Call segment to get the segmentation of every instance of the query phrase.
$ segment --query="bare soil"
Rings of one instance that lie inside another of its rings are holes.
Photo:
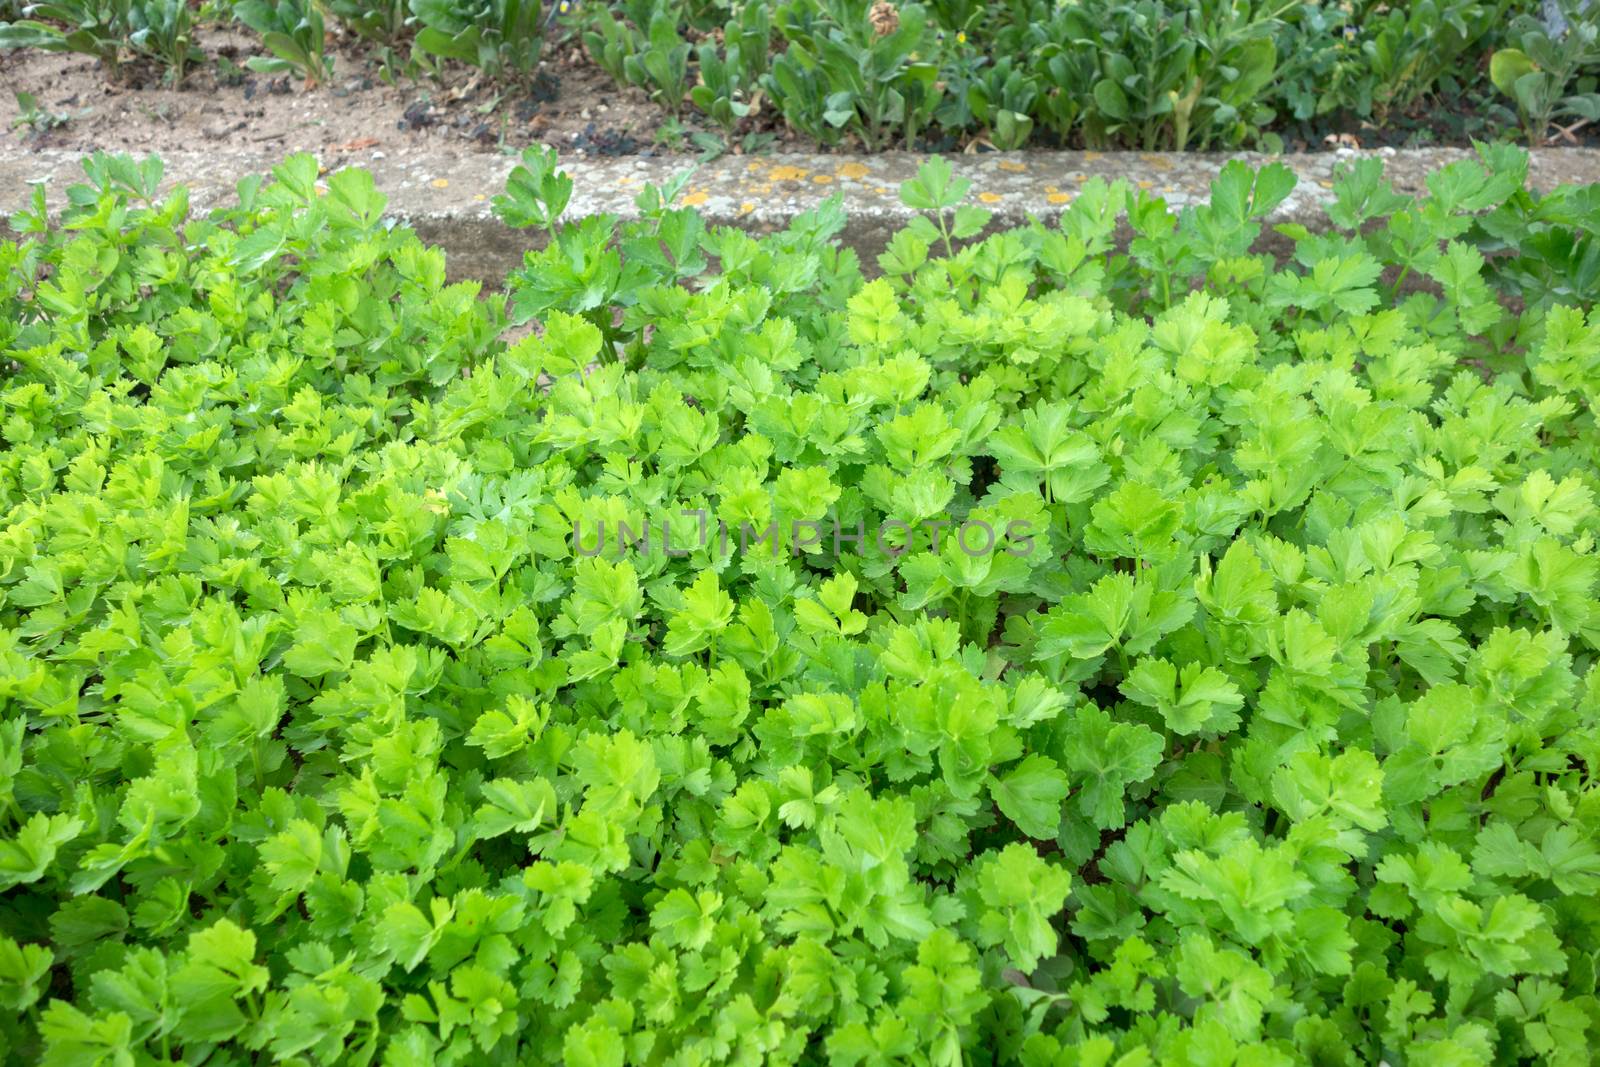
[[[328,160],[448,148],[490,152],[515,151],[531,143],[551,144],[565,155],[649,155],[693,151],[686,138],[664,139],[658,136],[671,116],[637,89],[618,86],[571,42],[551,47],[532,85],[515,91],[489,84],[464,67],[447,72],[441,80],[401,77],[390,84],[376,51],[357,39],[335,37],[330,24],[330,53],[335,57],[333,79],[319,88],[306,88],[293,76],[269,76],[246,69],[246,58],[263,53],[253,38],[226,28],[202,28],[196,35],[208,61],[192,69],[178,88],[164,86],[155,67],[128,66],[116,82],[91,58],[31,51],[0,53],[0,139],[31,148],[149,152],[204,149],[211,143],[289,152],[310,151]],[[39,111],[61,121],[21,122],[16,92],[35,96]],[[697,129],[686,113],[687,133]]]

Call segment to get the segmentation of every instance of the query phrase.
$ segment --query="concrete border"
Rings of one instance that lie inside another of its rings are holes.
[[[662,183],[685,169],[695,168],[681,202],[698,206],[711,225],[730,225],[761,233],[777,230],[833,192],[842,193],[851,222],[842,238],[869,263],[911,215],[895,194],[925,157],[905,152],[866,156],[820,154],[723,157],[697,167],[691,157],[576,158],[562,162],[575,181],[569,219],[595,213],[634,214],[633,198],[646,183]],[[950,157],[956,172],[974,182],[969,198],[994,212],[996,226],[1016,225],[1064,207],[1090,177],[1125,178],[1178,206],[1205,200],[1211,182],[1227,159],[1240,158],[1258,166],[1275,158],[1291,166],[1301,178],[1295,192],[1277,208],[1269,223],[1298,222],[1320,229],[1336,165],[1365,155],[1382,158],[1389,178],[1402,192],[1422,192],[1427,176],[1445,164],[1475,155],[1468,149],[1343,151],[1293,155],[1053,152],[993,153]],[[323,158],[325,167],[360,166],[371,170],[394,215],[446,250],[452,278],[472,277],[497,285],[535,242],[531,233],[507,229],[491,214],[489,202],[517,161],[509,156],[447,152],[395,160],[378,150]],[[269,171],[279,157],[225,150],[166,155],[166,182],[186,181],[197,209],[227,202],[239,177]],[[60,204],[65,187],[81,179],[81,152],[42,150],[0,154],[0,185],[7,208],[24,202],[27,182],[45,182],[52,204]],[[1558,148],[1533,152],[1529,183],[1543,191],[1562,184],[1600,182],[1600,149]]]

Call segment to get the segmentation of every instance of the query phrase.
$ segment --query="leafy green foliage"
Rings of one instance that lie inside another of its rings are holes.
[[[495,197],[492,207],[497,216],[508,225],[517,228],[541,227],[548,232],[554,232],[560,216],[569,202],[573,186],[572,180],[557,166],[557,155],[555,150],[533,145],[522,153],[520,164],[508,176],[506,193]]]
[[[1348,25],[1357,31],[1361,52],[1361,83],[1356,89],[1364,103],[1370,102],[1373,115],[1382,123],[1392,109],[1412,107],[1443,79],[1470,81],[1477,76],[1470,68],[1473,46],[1499,28],[1512,4],[1512,0],[1427,0],[1398,6],[1365,0],[1350,9]]]
[[[129,23],[129,11],[132,0],[55,0],[51,3],[31,4],[21,9],[22,18],[12,22],[0,22],[0,50],[28,48],[85,55],[97,59],[113,77],[118,73],[122,45],[132,29]]]
[[[70,112],[52,112],[41,106],[35,94],[18,91],[14,93],[17,114],[11,123],[11,128],[17,130],[25,129],[35,135],[43,134],[51,130],[68,124],[75,118],[88,114],[90,109],[82,109],[75,115]]]
[[[723,27],[720,49],[716,41],[709,39],[697,45],[698,83],[688,91],[691,102],[722,128],[724,136],[731,136],[741,120],[754,113],[759,104],[757,94],[761,79],[767,71],[771,31],[769,10],[765,5],[747,4]]]
[[[1568,3],[1561,6],[1568,24],[1562,33],[1552,35],[1545,23],[1528,16],[1521,16],[1512,25],[1510,37],[1516,46],[1497,50],[1491,59],[1490,74],[1494,86],[1514,101],[1531,147],[1543,146],[1552,122],[1562,119],[1600,120],[1600,94],[1595,93],[1593,76],[1578,80],[1579,72],[1600,62],[1600,18],[1586,5]]]
[[[130,0],[128,44],[136,53],[150,57],[166,68],[173,84],[180,84],[190,64],[203,61],[204,55],[194,41],[194,14],[186,0]]]
[[[778,7],[774,22],[788,46],[774,61],[764,86],[791,125],[827,144],[838,140],[838,131],[853,131],[870,150],[898,132],[907,144],[915,144],[919,130],[927,126],[940,97],[937,63],[928,55],[932,34],[923,9],[915,3],[898,8],[891,21],[876,17],[867,6],[847,0],[798,0]]]
[[[700,85],[694,87],[699,97],[697,104],[727,130],[749,111],[741,97],[747,92],[745,61],[764,63],[767,44],[765,9],[758,11],[761,36],[748,51],[741,52],[736,23],[730,22],[726,54],[709,39],[696,48],[684,37],[686,13],[680,5],[649,0],[628,0],[617,13],[602,5],[585,14],[583,38],[591,56],[619,82],[636,86],[676,117],[691,94],[691,57],[700,60]]]
[[[375,44],[385,79],[463,62],[513,92],[532,89],[547,42],[570,34],[617,83],[638,88],[669,113],[659,139],[681,147],[686,139],[709,153],[756,150],[775,136],[776,121],[823,145],[855,143],[869,150],[1054,147],[1169,149],[1283,148],[1287,140],[1317,140],[1331,127],[1417,127],[1409,136],[1426,138],[1428,109],[1444,98],[1454,110],[1445,135],[1460,140],[1459,127],[1501,137],[1515,117],[1483,96],[1483,56],[1496,54],[1490,73],[1534,140],[1555,124],[1569,139],[1594,113],[1593,8],[1579,0],[1419,0],[1401,5],[1382,0],[1010,0],[986,5],[964,0],[790,0],[777,4],[722,0],[613,0],[589,3],[492,0],[241,0],[228,4],[268,49],[256,69],[297,72],[312,85],[328,81],[324,14]],[[161,62],[176,82],[195,58],[191,21],[214,10],[172,0],[57,0],[20,7],[0,1],[0,48],[34,47],[96,55],[113,73],[129,51]],[[1565,12],[1562,29],[1548,25],[1557,5]]]
[[[425,60],[452,59],[478,68],[489,76],[529,81],[536,71],[543,45],[543,4],[535,0],[410,0],[410,8],[418,26],[414,51]]]
[[[330,0],[327,8],[329,13],[360,36],[392,50],[408,35],[411,14],[407,0]]]
[[[1495,147],[1401,195],[1369,160],[1340,173],[1326,234],[1284,227],[1285,261],[1255,251],[1264,215],[1293,190],[1287,169],[1225,165],[1206,204],[1183,209],[1095,181],[1059,217],[981,239],[946,166],[930,162],[901,195],[923,212],[865,280],[836,200],[769,237],[711,228],[668,187],[641,193],[638,219],[561,219],[570,187],[548,153],[529,151],[496,211],[550,233],[499,295],[445,281],[443,256],[386,219],[371,176],[295,157],[202,217],[152,160],[93,157],[58,226],[38,189],[0,249],[0,436],[0,1037],[18,1062],[1085,1064],[1582,1063],[1600,1036],[1597,796],[1600,334],[1577,246],[1598,225],[1593,189],[1526,192],[1527,156]],[[961,531],[1026,523],[1028,551],[963,552]],[[918,536],[873,536],[892,518]]]
[[[1091,145],[1104,145],[1114,140],[1149,149],[1206,147],[1216,141],[1236,145],[1272,118],[1261,96],[1274,78],[1277,62],[1273,17],[1267,4],[1199,2],[1169,5],[1149,0],[1097,0],[1070,8],[1050,29],[1062,37],[1050,43],[1092,56],[1098,70],[1089,82],[1077,88],[1079,120]]]
[[[236,0],[232,6],[234,17],[260,35],[271,56],[249,58],[246,65],[252,69],[268,73],[293,72],[302,78],[309,87],[325,83],[332,76],[332,60],[327,56],[324,17],[319,0]]]
[[[1009,151],[1043,139],[1058,145],[1178,150],[1253,146],[1280,149],[1286,133],[1313,119],[1385,124],[1398,115],[1415,119],[1439,93],[1460,94],[1482,80],[1478,62],[1485,49],[1518,42],[1524,29],[1539,29],[1546,14],[1537,0],[1431,0],[1401,5],[1365,0],[1336,5],[1289,0],[1013,0],[988,6],[945,0],[924,5],[834,0],[793,0],[769,9],[768,5],[699,5],[670,0],[625,0],[581,9],[576,16],[590,57],[619,81],[641,87],[677,115],[684,94],[729,137],[742,120],[769,101],[791,128],[827,146],[851,137],[868,149],[961,141]],[[1581,27],[1592,15],[1571,0],[1571,22]],[[1485,121],[1496,130],[1506,122],[1498,111]],[[1565,113],[1578,118],[1583,95]]]

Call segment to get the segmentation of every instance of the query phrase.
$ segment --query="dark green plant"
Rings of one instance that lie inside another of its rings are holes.
[[[1026,64],[1038,86],[1034,115],[1038,125],[1050,131],[1063,143],[1076,133],[1087,108],[1092,104],[1091,90],[1099,75],[1098,47],[1085,36],[1075,11],[1051,1],[1047,4],[1036,4],[1024,13],[1029,16],[1013,34],[1000,38],[998,49],[1002,54],[1020,53],[1026,57]]]
[[[828,89],[809,57],[791,56],[786,52],[775,57],[770,72],[763,81],[763,88],[780,112],[789,127],[825,145],[837,144],[840,138],[840,128],[849,116],[840,112],[838,124],[829,120]]]
[[[748,97],[748,84],[744,81],[740,50],[736,46],[720,49],[712,42],[702,42],[697,49],[699,82],[688,92],[691,102],[721,128],[729,136],[741,120],[749,114],[751,107]]]
[[[53,0],[47,3],[29,4],[21,9],[22,19],[14,22],[0,22],[0,51],[27,48],[84,55],[96,58],[113,78],[119,73],[121,51],[129,33],[129,0]]]
[[[409,35],[411,14],[408,0],[329,0],[328,12],[341,23],[365,39],[387,47],[396,47]]]
[[[755,85],[768,70],[773,39],[770,5],[758,2],[743,2],[722,27],[722,42],[726,48],[737,48],[740,56],[740,78],[747,85]]]
[[[699,81],[689,91],[689,100],[721,128],[724,137],[731,139],[735,129],[756,105],[761,78],[766,73],[771,32],[767,7],[757,4],[747,4],[724,26],[720,42],[707,38],[695,48]]]
[[[971,133],[982,126],[973,113],[968,91],[988,70],[990,58],[972,47],[961,44],[952,44],[952,36],[942,31],[935,34],[935,45],[939,78],[944,87],[933,114],[932,127],[946,134],[959,136]]]
[[[639,47],[625,58],[622,65],[626,81],[645,90],[649,96],[675,116],[679,114],[689,94],[690,87],[689,64],[691,45],[678,32],[678,13],[666,7],[653,12],[647,24],[647,31]]]
[[[1514,102],[1530,147],[1544,146],[1552,124],[1571,117],[1587,122],[1600,121],[1600,98],[1593,75],[1584,73],[1600,62],[1600,12],[1581,0],[1568,0],[1563,4],[1565,31],[1554,36],[1540,19],[1523,14],[1514,21],[1508,37],[1513,46],[1501,49],[1493,54],[1489,73],[1496,88]]]
[[[1371,115],[1376,81],[1365,56],[1352,12],[1344,4],[1298,3],[1282,10],[1274,37],[1279,60],[1274,84],[1280,113],[1302,122],[1346,108],[1359,115]]]
[[[934,42],[924,9],[914,3],[891,11],[889,4],[868,9],[849,0],[796,0],[779,8],[773,24],[788,43],[784,52],[775,58],[763,85],[791,125],[826,143],[836,143],[842,130],[856,134],[870,151],[894,140],[912,146],[931,120],[942,95],[935,58],[929,53]]]
[[[260,35],[263,44],[272,55],[265,57],[251,57],[246,63],[251,69],[265,73],[293,72],[302,78],[309,88],[322,84],[332,77],[332,61],[326,52],[325,24],[319,0],[236,0],[233,6],[234,17]]]
[[[1039,86],[1034,76],[1010,56],[1003,56],[991,66],[984,67],[966,87],[966,97],[974,119],[987,128],[986,139],[998,150],[1013,150],[1022,148],[1032,134],[1034,122],[1032,117],[1039,102]]]
[[[444,58],[473,65],[492,78],[504,77],[522,81],[530,80],[537,71],[545,30],[542,0],[410,0],[410,9],[418,24],[414,47],[426,63],[435,64]]]
[[[1470,51],[1487,34],[1498,28],[1513,0],[1420,0],[1395,6],[1383,0],[1357,0],[1351,14],[1351,23],[1359,29],[1366,77],[1370,77],[1372,113],[1379,123],[1385,122],[1390,110],[1414,105],[1469,59]]]
[[[931,21],[946,32],[968,31],[995,6],[980,0],[929,0],[925,5],[929,13]]]
[[[627,60],[646,48],[645,28],[649,26],[656,10],[655,0],[626,0],[615,9],[608,5],[595,5],[580,9],[575,17],[582,26],[581,36],[587,55],[619,84],[629,84]]]
[[[128,14],[128,46],[136,53],[153,59],[165,68],[168,81],[174,85],[181,84],[191,64],[204,62],[204,54],[194,40],[194,12],[187,0],[130,0]]]
[[[1084,103],[1084,126],[1091,143],[1122,143],[1146,149],[1233,146],[1243,143],[1273,119],[1273,112],[1262,96],[1276,71],[1275,14],[1266,4],[1245,0],[1198,0],[1171,8],[1154,0],[1091,0],[1070,10],[1068,22],[1080,47],[1087,41],[1095,50],[1100,73]]]
[[[695,29],[704,32],[724,24],[741,10],[754,6],[760,6],[760,0],[668,0],[673,6],[681,11],[683,23]]]

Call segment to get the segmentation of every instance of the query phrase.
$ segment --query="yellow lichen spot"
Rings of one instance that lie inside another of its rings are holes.
[[[817,184],[831,184],[835,179],[829,175],[822,175],[821,174],[813,176],[812,181]]]
[[[707,193],[702,190],[697,190],[687,194],[682,197],[681,204],[686,207],[698,206],[703,204],[707,201],[708,197]]]
[[[1000,202],[1003,198],[999,195],[991,192],[979,192],[978,199],[984,203],[991,204]]]
[[[865,165],[858,162],[849,162],[840,165],[836,171],[836,176],[842,179],[857,180],[867,177],[871,170]]]
[[[1070,202],[1072,198],[1070,194],[1054,191],[1047,194],[1047,201],[1052,204],[1061,204]]]
[[[474,202],[482,202],[487,199],[486,194],[474,194],[473,198]]]
[[[1172,163],[1162,155],[1146,153],[1140,155],[1140,159],[1153,169],[1164,171],[1172,169]]]
[[[1053,185],[1046,185],[1043,190],[1048,194],[1053,194],[1059,192],[1058,186]]]
[[[1084,154],[1085,161],[1092,162],[1099,160],[1103,158],[1103,154],[1098,152],[1086,151]]]
[[[437,178],[430,183],[434,188],[441,189],[447,188],[449,184],[448,179],[442,178]]]
[[[618,178],[618,184],[622,186],[632,185],[636,179],[626,175]]]
[[[1324,180],[1319,180],[1318,185],[1325,189],[1331,189],[1335,187],[1332,182]]]
[[[762,169],[763,165],[760,161],[753,161],[748,163],[746,169],[747,173],[754,173],[758,172]]]
[[[1021,173],[1027,171],[1027,164],[1017,161],[1007,160],[1003,160],[998,163],[999,170],[1014,173]]]
[[[1136,185],[1142,190],[1147,190],[1152,188],[1154,184],[1151,180],[1139,180]]]
[[[746,215],[752,212],[756,205],[750,201],[746,201],[740,204],[739,211],[739,215]]]
[[[773,181],[803,181],[808,175],[808,171],[791,165],[779,165],[773,167],[767,175]]]
[[[886,194],[890,192],[889,187],[885,186],[877,186],[875,192],[879,194]]]

